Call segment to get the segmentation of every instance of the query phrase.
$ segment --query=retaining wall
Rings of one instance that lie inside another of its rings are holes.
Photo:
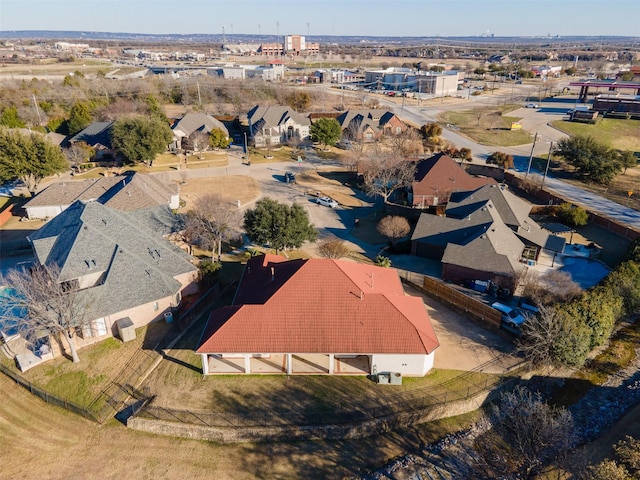
[[[313,440],[336,440],[364,438],[384,433],[395,429],[455,416],[476,410],[486,403],[494,400],[505,387],[511,386],[513,381],[509,381],[494,390],[481,392],[465,399],[434,406],[421,410],[396,414],[391,416],[343,425],[243,427],[229,428],[211,427],[131,416],[127,422],[127,427],[144,432],[193,439],[225,443]]]

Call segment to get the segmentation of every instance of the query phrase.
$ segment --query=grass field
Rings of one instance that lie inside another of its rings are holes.
[[[448,432],[466,427],[478,419],[478,412],[414,427],[400,432],[391,432],[374,438],[345,441],[324,442],[320,441],[283,443],[223,445],[206,442],[152,435],[130,430],[115,421],[99,426],[63,410],[50,406],[0,374],[0,390],[2,394],[0,405],[0,449],[4,452],[0,476],[7,479],[21,478],[110,479],[124,478],[161,479],[175,478],[237,480],[276,478],[281,480],[307,478],[342,479],[360,475],[382,465],[396,456],[414,452],[422,445],[436,440]]]
[[[592,136],[599,142],[604,144],[612,148],[640,152],[640,120],[630,120],[603,118],[601,121],[593,125],[576,122],[571,122],[562,120],[551,122],[552,126],[570,135],[575,135]]]
[[[511,124],[521,119],[515,117],[511,117],[505,114],[520,106],[505,105],[464,111],[452,111],[441,114],[440,118],[442,122],[455,125],[464,134],[477,142],[485,145],[508,146],[522,145],[532,142],[532,136],[529,132],[521,130],[511,130]]]

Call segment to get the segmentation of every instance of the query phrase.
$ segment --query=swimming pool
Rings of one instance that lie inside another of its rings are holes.
[[[605,277],[609,274],[611,270],[599,261],[578,257],[565,257],[564,262],[564,266],[559,270],[569,273],[573,281],[579,284],[583,289],[587,289],[597,284]]]
[[[9,287],[0,287],[0,336],[6,341],[19,334],[19,328],[17,322],[15,321],[15,317],[22,318],[26,316],[26,308],[22,307],[12,306],[8,300],[14,298],[16,294],[15,290]]]

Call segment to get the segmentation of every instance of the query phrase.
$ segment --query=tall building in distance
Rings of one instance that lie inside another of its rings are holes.
[[[260,54],[267,56],[294,55],[317,55],[319,52],[319,43],[312,43],[306,42],[305,36],[301,35],[288,35],[283,38],[283,43],[263,43],[260,47]]]
[[[319,43],[310,43],[306,42],[305,36],[301,35],[287,35],[284,39],[284,50],[285,54],[290,54],[297,55],[304,54],[311,55],[319,53]]]

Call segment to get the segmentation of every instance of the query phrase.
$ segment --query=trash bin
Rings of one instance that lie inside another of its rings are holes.
[[[168,323],[172,323],[173,321],[173,313],[171,312],[168,312],[164,313],[165,322]]]

